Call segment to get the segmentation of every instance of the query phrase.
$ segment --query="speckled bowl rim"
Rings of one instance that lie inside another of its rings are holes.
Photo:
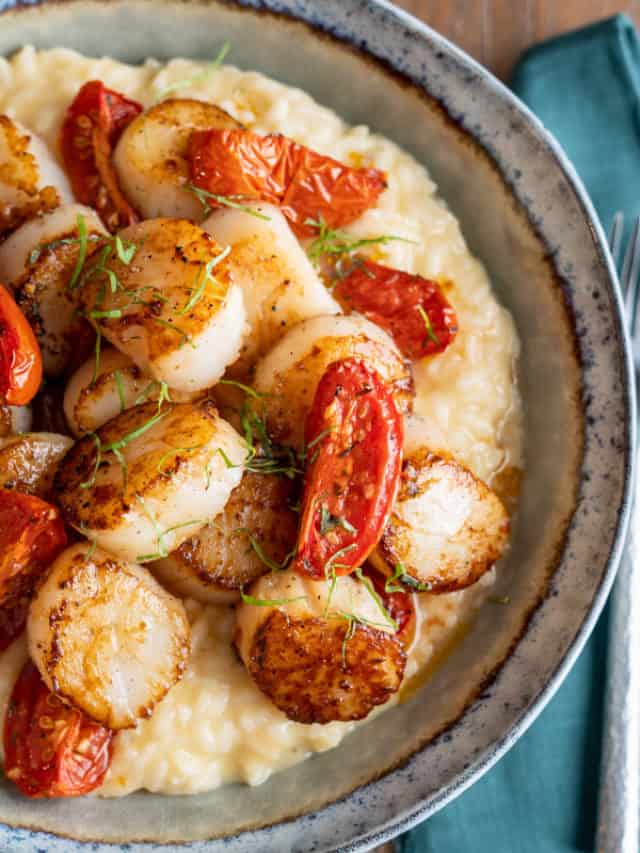
[[[556,163],[569,185],[593,236],[595,248],[607,277],[608,296],[614,308],[614,326],[620,355],[626,414],[625,431],[623,496],[617,511],[617,521],[611,549],[590,607],[563,657],[544,687],[535,695],[506,732],[449,784],[380,826],[360,834],[357,839],[338,848],[345,853],[360,853],[391,839],[413,827],[443,807],[473,784],[507,752],[536,719],[559,688],[585,645],[607,600],[623,551],[630,513],[635,464],[636,395],[631,347],[623,320],[623,308],[615,270],[602,226],[575,168],[559,144],[529,108],[487,70],[462,50],[422,22],[385,0],[360,0],[362,11],[383,13],[419,39],[425,39],[480,78],[487,92],[515,109],[526,121],[535,140]],[[116,849],[135,851],[187,849],[195,853],[205,853],[217,845],[246,838],[248,849],[260,849],[253,844],[264,833],[269,833],[276,825],[216,839],[180,843],[136,842],[121,845],[103,842],[85,842],[50,833],[0,823],[0,837],[15,844],[14,850],[59,853],[72,850],[111,853]],[[387,65],[417,88],[423,87],[394,62],[393,47],[374,52],[343,33],[305,12],[304,3],[297,0],[213,0],[213,4],[236,6],[256,10],[261,9],[303,22],[322,33],[343,42]],[[327,804],[319,810],[285,820],[299,825],[303,834],[305,821],[376,786],[382,780],[377,778],[357,788],[345,797]],[[0,0],[0,13],[14,9],[63,4],[74,0]],[[406,765],[428,748],[428,743],[382,777],[388,780],[401,774]],[[517,200],[543,245],[546,241],[531,222],[525,204]],[[517,643],[525,639],[530,630],[534,611]],[[494,675],[497,679],[511,655],[507,655]],[[548,589],[536,609],[544,603],[549,593]],[[473,134],[461,126],[461,131],[473,138]]]

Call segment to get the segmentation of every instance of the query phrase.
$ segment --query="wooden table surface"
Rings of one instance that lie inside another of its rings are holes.
[[[515,60],[526,47],[554,35],[620,12],[626,12],[640,27],[640,0],[518,0],[396,0],[396,4],[424,21],[462,48],[503,79],[507,78]]]
[[[396,4],[425,22],[464,50],[503,79],[507,79],[515,61],[528,46],[555,35],[620,12],[626,12],[640,28],[640,0],[542,0],[395,0]],[[385,843],[373,853],[393,853],[393,845]]]

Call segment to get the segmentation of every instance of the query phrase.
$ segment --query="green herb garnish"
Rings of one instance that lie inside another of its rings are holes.
[[[391,242],[402,242],[415,243],[415,241],[395,235],[383,235],[367,238],[354,238],[345,231],[332,229],[321,219],[316,220],[306,219],[304,224],[318,229],[318,235],[307,249],[308,256],[316,266],[323,256],[330,256],[337,257],[347,254],[351,254],[361,248],[372,245],[385,245]]]
[[[425,584],[421,583],[407,573],[403,563],[399,563],[395,566],[393,575],[385,580],[385,593],[403,592],[407,592],[407,586],[413,591],[422,592],[429,592],[432,588],[431,584]],[[400,585],[394,585],[395,581],[399,581]]]
[[[180,80],[162,89],[158,96],[158,100],[162,100],[169,94],[180,89],[188,88],[208,78],[218,70],[231,48],[230,42],[226,41],[222,46],[214,60],[210,63],[201,71],[188,78]]]
[[[434,330],[430,319],[427,313],[421,305],[417,305],[416,309],[420,315],[424,323],[428,336],[438,347],[441,343]]]
[[[261,220],[270,221],[270,217],[253,208],[242,203],[244,196],[230,196],[215,194],[191,184],[186,186],[186,189],[194,194],[202,204],[204,209],[204,216],[208,216],[216,208],[209,204],[209,200],[213,200],[216,204],[227,207],[240,210]]]

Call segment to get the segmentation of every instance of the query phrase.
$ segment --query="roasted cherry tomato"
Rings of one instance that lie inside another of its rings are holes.
[[[30,599],[36,582],[66,544],[66,536],[62,519],[57,509],[39,498],[6,489],[0,489],[0,650],[4,650],[23,629]]]
[[[407,649],[413,641],[416,626],[415,595],[409,590],[398,591],[398,584],[389,582],[389,578],[374,569],[371,565],[367,564],[363,569],[363,575],[371,581],[376,592],[379,596],[388,614],[397,624],[397,635]],[[387,584],[391,587],[394,591],[387,591]]]
[[[361,313],[373,322],[389,331],[405,356],[412,359],[417,359],[444,351],[454,339],[457,332],[457,320],[455,312],[437,282],[391,268],[356,256],[351,260],[346,269],[342,266],[341,275],[332,292],[343,306]]]
[[[5,773],[28,797],[68,797],[86,794],[98,787],[102,782],[111,762],[113,732],[88,718],[81,711],[66,705],[46,687],[36,667],[29,661],[24,667],[15,684],[9,701],[4,727]]]
[[[0,401],[15,406],[25,405],[30,402],[39,389],[42,378],[42,361],[40,349],[34,333],[28,321],[6,288],[0,285]]]
[[[305,426],[307,464],[295,568],[302,574],[317,578],[348,574],[362,564],[378,541],[387,522],[398,488],[402,456],[403,421],[392,394],[377,372],[359,359],[347,359],[330,365],[320,381]]]
[[[67,110],[61,132],[61,149],[65,168],[70,178],[74,194],[79,201],[95,208],[111,232],[136,222],[140,218],[121,192],[111,160],[112,151],[124,129],[142,110],[142,106],[107,88],[99,81],[90,81],[83,85]]]
[[[373,168],[352,168],[303,146],[282,135],[260,135],[244,130],[218,129],[192,132],[190,142],[191,177],[196,186],[216,195],[254,199],[279,205],[298,236],[312,236],[318,228],[305,224],[307,220],[324,221],[331,229],[343,226],[355,220],[376,203],[386,184],[384,172]]]

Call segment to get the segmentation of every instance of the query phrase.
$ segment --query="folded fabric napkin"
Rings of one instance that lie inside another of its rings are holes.
[[[532,727],[491,771],[441,812],[395,841],[399,853],[593,853],[595,837],[607,634],[606,611],[568,678]],[[587,187],[606,231],[616,211],[624,211],[627,231],[640,211],[640,43],[634,26],[626,16],[620,15],[536,46],[523,55],[514,72],[512,86],[561,143]]]

